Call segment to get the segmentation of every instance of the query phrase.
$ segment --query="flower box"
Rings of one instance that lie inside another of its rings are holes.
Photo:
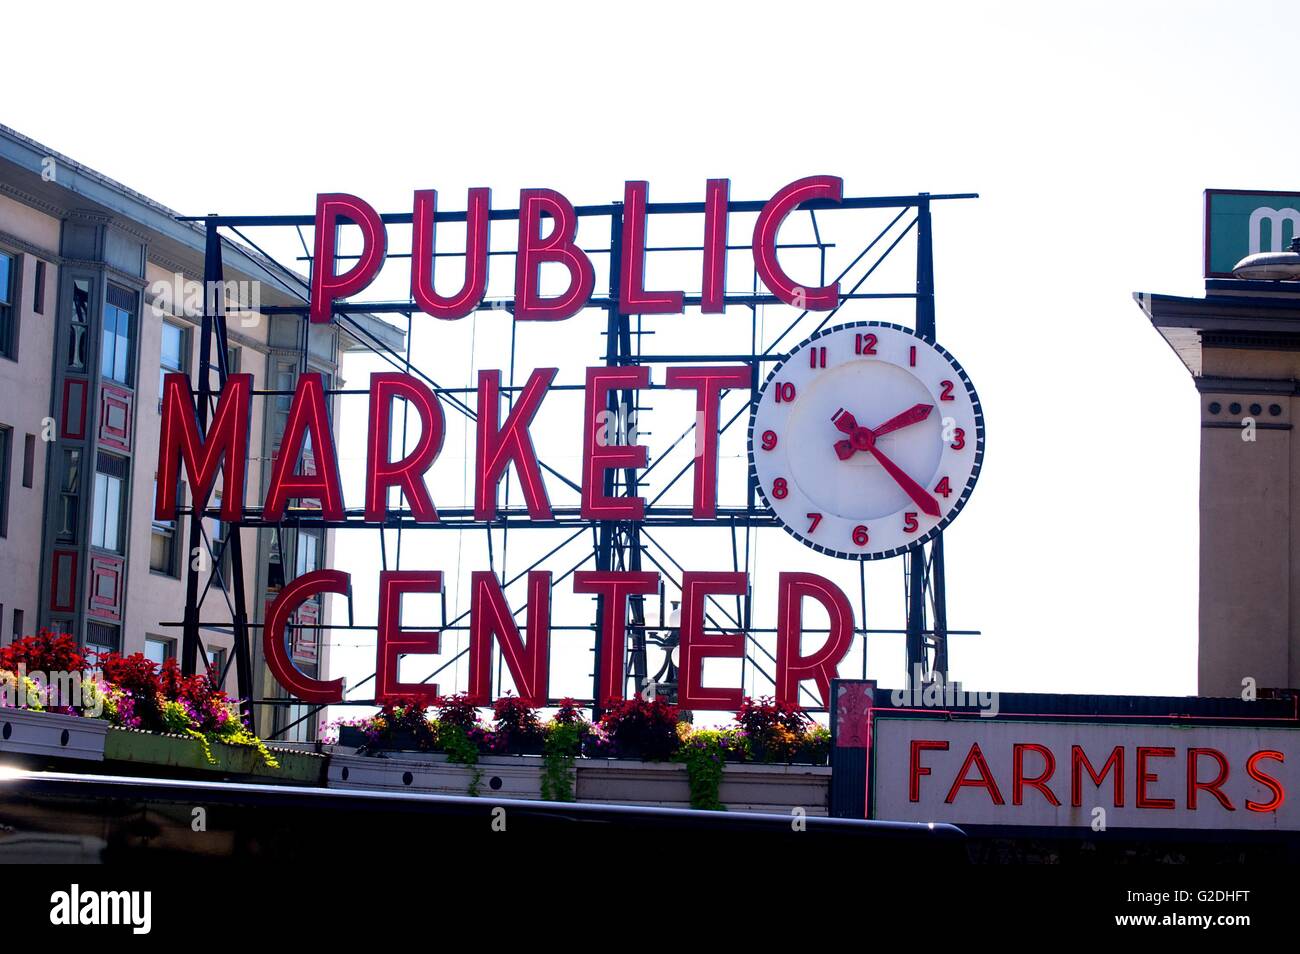
[[[257,751],[250,747],[214,742],[210,747],[215,764],[207,760],[201,744],[193,738],[112,727],[108,729],[103,759],[184,770],[253,776],[261,780],[272,780],[314,785],[320,784],[326,763],[325,757],[314,753],[269,747],[280,768],[272,768],[266,765]]]
[[[5,707],[0,709],[0,753],[8,753],[96,761],[103,761],[109,723],[103,720],[21,708]]]
[[[326,785],[332,788],[375,789],[464,796],[468,792],[477,768],[481,773],[479,784],[479,796],[525,799],[541,799],[542,759],[529,756],[480,756],[476,766],[450,762],[445,755],[438,753],[408,753],[390,752],[378,755],[355,755],[335,748],[329,759]]]
[[[731,811],[771,812],[786,814],[800,807],[810,816],[828,815],[830,768],[818,766],[766,765],[750,763],[729,763],[724,766],[718,799]],[[680,763],[636,761],[621,759],[587,759],[577,761],[575,792],[578,801],[690,808],[690,789],[686,767]]]

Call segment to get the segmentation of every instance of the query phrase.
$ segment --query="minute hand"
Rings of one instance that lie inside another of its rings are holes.
[[[941,511],[935,499],[900,468],[873,443],[869,448],[870,452],[899,485],[926,514],[936,517],[940,516]]]
[[[883,435],[913,424],[926,420],[934,408],[931,404],[919,403],[872,429],[873,433],[877,438]]]

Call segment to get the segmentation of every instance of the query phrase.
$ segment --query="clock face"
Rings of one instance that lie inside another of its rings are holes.
[[[749,438],[750,465],[760,494],[786,530],[816,550],[842,558],[877,559],[895,556],[939,533],[962,509],[974,486],[983,460],[985,435],[983,414],[975,389],[961,366],[943,349],[899,325],[867,321],[825,329],[801,344],[768,377],[752,415]]]

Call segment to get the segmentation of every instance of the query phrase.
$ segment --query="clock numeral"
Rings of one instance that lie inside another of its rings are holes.
[[[775,392],[775,399],[776,403],[789,403],[795,400],[797,393],[794,382],[780,382],[776,385]]]
[[[876,347],[878,342],[877,335],[870,333],[859,333],[855,335],[855,353],[859,355],[877,355]]]
[[[948,380],[941,381],[941,390],[940,401],[954,401],[953,395],[954,385],[952,381]]]
[[[816,530],[822,519],[822,513],[809,513],[805,515],[810,519],[810,525],[807,532],[811,534]]]
[[[962,450],[965,446],[965,433],[963,428],[957,428],[954,432],[954,437],[950,447],[954,450]]]
[[[787,482],[785,478],[780,477],[773,480],[772,491],[773,497],[777,499],[785,499],[788,495],[789,491]]]
[[[949,478],[945,475],[934,488],[933,492],[946,498],[949,497],[952,491],[950,485]]]
[[[865,547],[869,542],[869,534],[867,526],[863,525],[859,525],[854,528],[852,536],[853,542],[860,547]]]
[[[912,368],[916,366],[916,346],[912,345],[909,349],[909,364]]]
[[[904,515],[904,531],[908,533],[915,533],[919,528],[918,516],[917,512],[906,512]]]
[[[809,364],[810,368],[826,368],[827,356],[827,347],[814,347],[810,349],[810,355]]]
[[[761,437],[761,445],[763,450],[770,451],[776,448],[778,444],[778,435],[772,430],[769,429],[764,431]]]

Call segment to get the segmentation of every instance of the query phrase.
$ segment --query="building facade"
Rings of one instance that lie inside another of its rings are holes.
[[[228,690],[234,687],[231,610],[219,591],[232,589],[225,536],[234,529],[215,519],[222,485],[208,504],[201,547],[190,553],[188,518],[159,522],[153,519],[162,375],[178,371],[197,378],[203,293],[205,236],[202,229],[142,195],[6,128],[0,126],[0,614],[2,643],[45,627],[71,634],[90,649],[144,653],[157,662],[179,654],[186,572],[193,561],[209,594],[203,605],[201,638],[210,670]],[[296,316],[264,316],[253,309],[229,320],[227,367],[253,376],[255,390],[291,391],[300,370],[320,371],[329,387],[340,388],[342,355],[363,345],[335,325],[311,325]],[[279,532],[243,530],[244,586],[253,599],[249,616],[258,623],[285,580],[327,564],[332,534],[318,529],[285,529]],[[307,299],[307,280],[251,249],[227,240],[222,247],[228,300],[238,289],[244,304],[293,305]],[[246,505],[262,498],[289,404],[288,395],[267,395],[253,401]],[[328,624],[327,608],[310,602],[299,616],[289,647],[297,665],[310,675],[324,674],[329,660],[318,626]],[[258,729],[269,735],[303,716],[303,707],[262,706]],[[267,700],[281,694],[260,660],[260,629],[252,630],[256,695]],[[365,318],[364,330],[389,346],[401,348],[401,333],[377,319]],[[283,737],[308,738],[315,728],[307,719]]]
[[[1273,221],[1287,211],[1300,223],[1300,213],[1268,207],[1267,194],[1233,193],[1248,198],[1237,216],[1216,223],[1207,210],[1206,295],[1196,298],[1138,292],[1136,301],[1191,374],[1198,392],[1201,427],[1198,690],[1204,696],[1241,696],[1243,692],[1300,687],[1300,442],[1294,437],[1294,422],[1300,412],[1300,280],[1258,280],[1217,277],[1245,252],[1283,252],[1291,238]],[[1241,234],[1213,238],[1212,229],[1236,228]],[[1273,214],[1262,221],[1254,206]],[[1217,249],[1222,244],[1230,250],[1226,258]]]

